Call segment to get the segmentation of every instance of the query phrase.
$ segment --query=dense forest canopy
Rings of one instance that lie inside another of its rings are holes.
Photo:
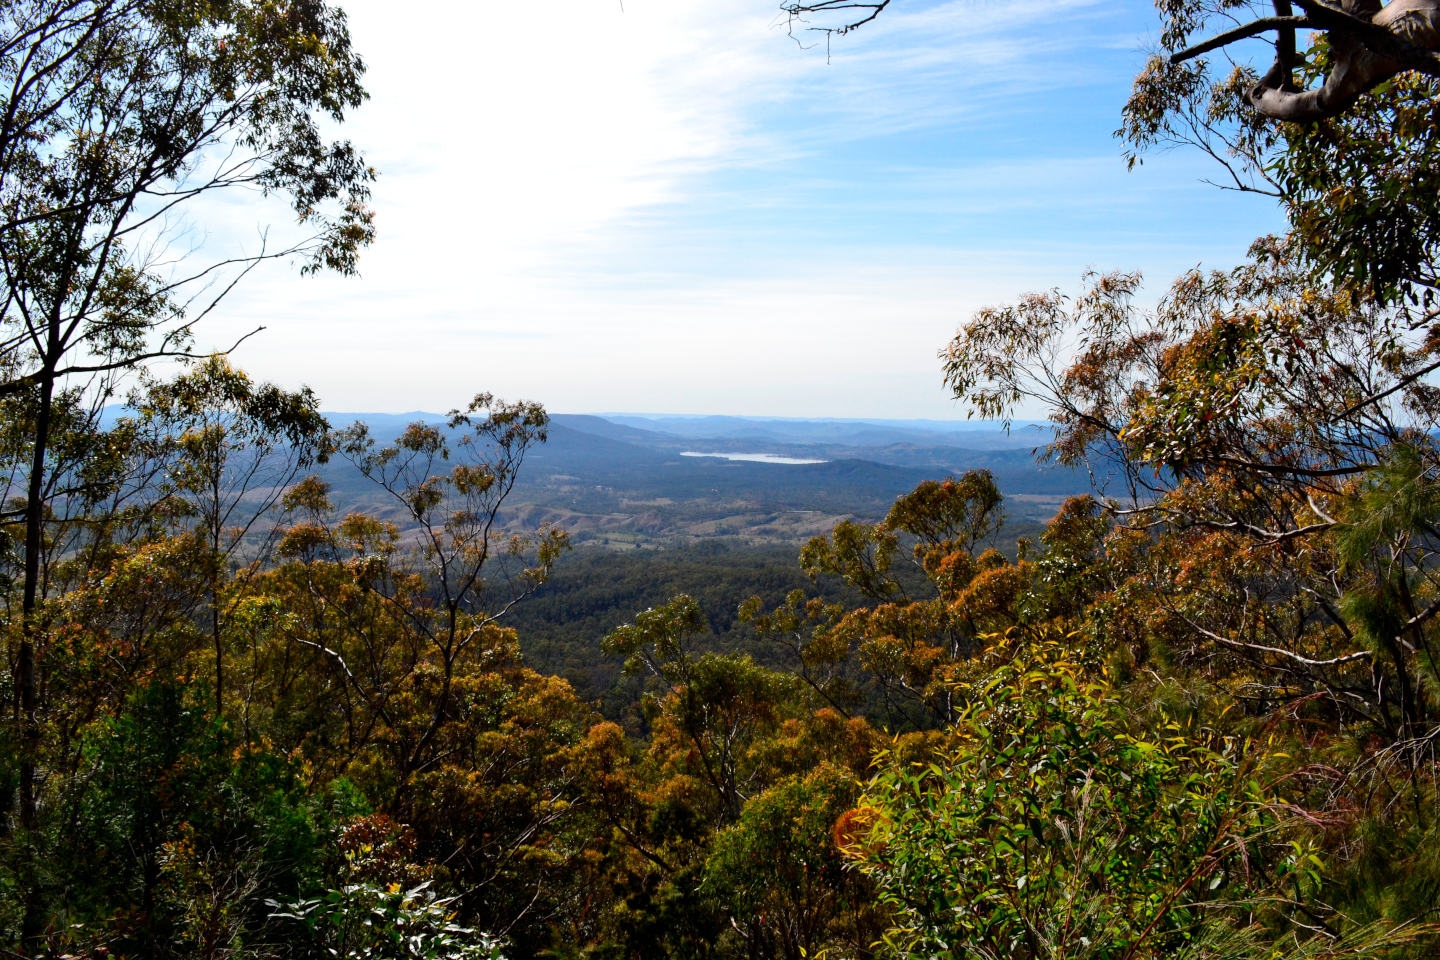
[[[195,355],[192,329],[253,262],[278,255],[348,274],[373,235],[364,158],[320,133],[366,97],[342,12],[322,2],[30,0],[0,5],[0,268],[0,451],[6,478],[0,545],[6,655],[0,693],[0,950],[13,957],[937,958],[1055,960],[1426,957],[1440,949],[1440,568],[1440,393],[1435,218],[1435,9],[1425,0],[1367,4],[1161,2],[1161,44],[1123,108],[1120,132],[1132,153],[1183,143],[1208,151],[1241,188],[1271,195],[1289,217],[1286,235],[1260,238],[1239,267],[1185,273],[1148,309],[1136,274],[1091,275],[1079,296],[1044,291],[973,315],[943,352],[938,377],[985,419],[1043,407],[1055,431],[1041,457],[1098,483],[1019,539],[1001,482],[984,466],[922,478],[871,517],[850,513],[796,550],[787,576],[701,551],[636,570],[622,618],[590,591],[608,554],[588,554],[564,588],[544,592],[573,544],[561,526],[506,514],[556,427],[542,405],[478,394],[444,419],[385,434],[327,422],[313,393],[254,381],[225,354]],[[165,218],[201,194],[246,185],[289,198],[305,239],[206,263],[162,254]],[[831,13],[843,34],[883,14],[885,1],[787,6],[794,23]],[[337,509],[336,465],[344,465],[366,508]],[[561,648],[526,640],[569,604]],[[1273,38],[1264,75],[1234,49]]]

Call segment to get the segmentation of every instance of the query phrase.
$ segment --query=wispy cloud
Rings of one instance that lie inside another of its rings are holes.
[[[217,342],[250,323],[271,325],[239,358],[262,375],[313,384],[333,408],[390,410],[443,407],[481,388],[537,398],[558,410],[635,409],[795,415],[948,416],[934,353],[968,311],[1035,287],[1072,284],[1087,265],[1142,267],[1157,281],[1201,259],[1230,262],[1275,216],[1262,206],[1197,186],[1198,160],[1170,158],[1125,175],[1111,132],[1152,14],[1090,0],[921,3],[901,0],[878,21],[832,45],[831,61],[786,39],[773,0],[625,0],[562,0],[548,5],[430,3],[420,16],[368,0],[347,5],[374,97],[344,133],[364,146],[383,175],[375,191],[381,235],[358,280],[305,280],[281,268],[258,277],[210,329]],[[228,230],[254,230],[244,211],[231,211]]]

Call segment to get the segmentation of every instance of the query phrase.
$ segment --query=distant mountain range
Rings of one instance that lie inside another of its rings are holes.
[[[601,414],[585,418],[638,428],[650,432],[689,438],[721,438],[786,443],[826,443],[868,447],[908,442],[926,445],[940,444],[978,449],[1001,447],[1033,447],[1047,441],[1049,426],[1029,421],[1015,422],[1007,432],[1001,423],[992,421],[872,420],[765,418],[719,416],[689,417],[622,414]],[[580,419],[573,415],[560,415],[566,422]]]
[[[1085,473],[1040,464],[1035,455],[1050,439],[1049,425],[1017,421],[1008,432],[995,422],[706,417],[552,414],[547,442],[529,451],[505,518],[508,526],[528,529],[547,522],[567,528],[579,543],[591,540],[614,549],[680,543],[718,536],[753,542],[789,542],[824,532],[845,517],[872,520],[882,517],[896,498],[924,480],[977,468],[990,469],[1008,499],[1007,510],[1018,523],[1033,526],[1049,518],[1066,496],[1089,491],[1092,479]],[[405,523],[394,501],[341,457],[322,467],[340,511],[363,509]],[[445,414],[415,410],[403,414],[326,412],[334,428],[365,421],[378,444],[391,443],[411,422],[443,423]],[[795,463],[759,462],[693,454],[759,454],[817,462]],[[105,419],[113,422],[123,409],[106,408]]]
[[[551,414],[552,422],[583,432],[629,442],[662,443],[669,439],[717,439],[778,444],[827,444],[869,448],[905,443],[927,446],[943,445],[975,449],[1031,449],[1049,442],[1051,425],[1035,421],[1014,421],[1008,432],[999,421],[888,420],[820,418],[813,419],[718,416],[607,414]],[[358,420],[368,423],[377,436],[397,432],[414,421],[439,422],[446,419],[445,414],[417,411],[399,414],[329,412],[325,414],[337,427]]]
[[[896,498],[925,480],[976,468],[989,469],[1010,501],[1008,511],[1019,522],[1032,525],[1047,520],[1066,496],[1089,490],[1089,475],[1037,464],[1034,452],[1048,440],[1048,430],[1034,423],[1016,424],[1008,434],[997,424],[942,423],[935,421],[878,421],[552,414],[547,443],[531,448],[511,500],[510,525],[523,528],[549,522],[567,528],[579,542],[593,541],[615,549],[680,542],[719,536],[754,542],[794,541],[827,531],[841,518],[879,519]],[[325,469],[342,506],[384,512],[387,502],[352,467],[340,460]],[[410,422],[443,422],[442,414],[418,412],[407,414],[326,413],[337,428],[358,420],[366,422],[378,443],[393,440]],[[740,461],[696,454],[761,454],[823,462],[791,463]]]

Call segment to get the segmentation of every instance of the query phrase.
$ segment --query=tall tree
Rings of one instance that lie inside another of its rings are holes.
[[[1168,560],[1147,575],[1159,589],[1146,600],[1212,654],[1238,657],[1266,676],[1264,703],[1317,692],[1350,718],[1373,724],[1392,743],[1412,737],[1429,712],[1416,690],[1433,682],[1434,619],[1440,611],[1434,556],[1440,513],[1440,457],[1432,440],[1437,411],[1424,375],[1437,350],[1432,338],[1419,339],[1397,310],[1362,301],[1344,287],[1314,284],[1285,245],[1261,244],[1253,262],[1230,272],[1184,274],[1153,312],[1135,306],[1136,275],[1100,276],[1073,302],[1055,292],[1032,295],[1014,305],[981,311],[963,327],[946,352],[948,382],[981,415],[1005,416],[1021,401],[1048,407],[1058,432],[1050,452],[1064,462],[1103,462],[1128,483],[1110,508],[1140,542],[1154,542]],[[1086,345],[1066,358],[1061,344]]]
[[[844,712],[859,699],[853,675],[857,664],[883,702],[886,724],[920,730],[952,723],[959,707],[953,695],[957,671],[981,648],[980,634],[1016,626],[1014,602],[1028,575],[1026,564],[1009,564],[997,550],[977,548],[994,541],[1004,523],[1003,499],[989,470],[971,470],[959,477],[924,482],[897,500],[881,523],[872,525],[843,520],[829,535],[810,539],[800,555],[801,566],[812,579],[834,575],[872,603],[849,611],[793,591],[784,605],[767,614],[755,596],[741,608],[741,617],[753,622],[758,632],[787,646],[793,654],[798,675],[832,707]],[[910,547],[911,561],[924,578],[909,588],[893,567],[903,542]]]
[[[17,660],[16,701],[21,729],[19,811],[24,828],[36,826],[36,689],[34,648],[55,398],[66,383],[82,379],[91,398],[102,398],[116,390],[116,375],[155,358],[188,354],[194,325],[256,263],[274,256],[300,256],[306,270],[354,271],[358,252],[374,235],[366,203],[372,172],[350,143],[327,143],[317,126],[320,114],[337,121],[363,101],[362,63],[352,50],[343,14],[320,0],[283,2],[110,2],[106,0],[21,0],[0,12],[0,127],[0,395],[26,395],[35,412],[23,522],[22,626]],[[281,249],[212,257],[181,250],[182,218],[197,197],[247,186],[288,198],[308,237]]]
[[[141,433],[158,444],[152,455],[164,459],[169,469],[161,491],[182,505],[171,513],[184,513],[205,555],[210,628],[215,660],[215,701],[217,717],[223,712],[225,684],[221,589],[227,569],[233,565],[258,521],[279,503],[300,472],[325,456],[328,423],[318,411],[318,399],[307,387],[291,393],[269,383],[258,384],[219,356],[210,357],[174,380],[151,384],[131,396],[130,404],[140,409]],[[243,559],[258,565],[264,544],[256,544],[255,556]]]

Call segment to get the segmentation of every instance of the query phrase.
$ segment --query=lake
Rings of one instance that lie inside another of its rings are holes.
[[[682,452],[680,456],[693,457],[716,457],[730,460],[782,464],[815,464],[829,462],[822,459],[805,459],[788,457],[765,453],[722,453]]]

